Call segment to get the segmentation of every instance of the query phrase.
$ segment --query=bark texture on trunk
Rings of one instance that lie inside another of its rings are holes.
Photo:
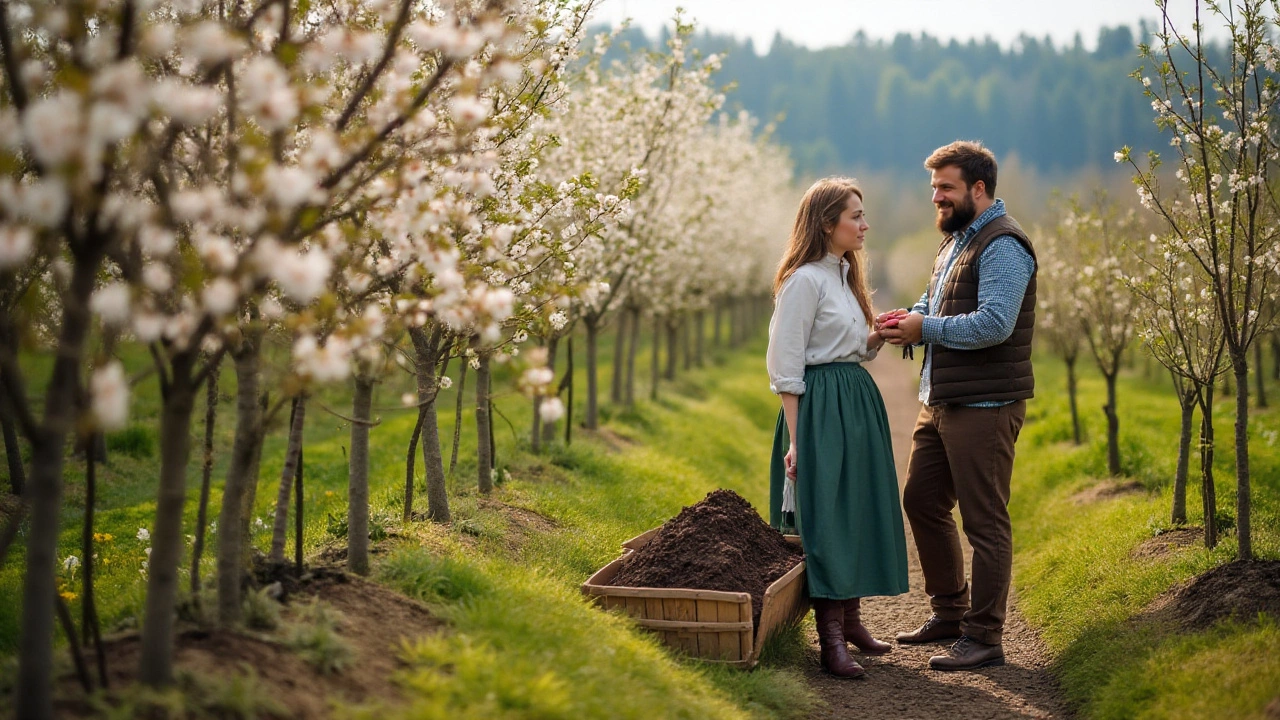
[[[212,368],[207,381],[201,483],[196,525],[194,531],[190,590],[198,602],[201,581],[200,564],[204,548],[210,490],[214,456],[214,437],[219,391],[220,367],[220,359],[217,365]]]
[[[301,451],[307,399],[307,395],[299,395],[294,401],[285,459],[281,472],[274,517],[272,540],[269,556],[270,561],[274,563],[284,563],[287,540],[290,497],[299,455]]]
[[[3,434],[4,447],[12,492],[16,495],[22,495],[26,484],[25,469],[21,453],[21,445],[16,426],[6,401],[4,385],[0,382],[0,428]]]
[[[601,317],[589,316],[585,320],[587,346],[586,351],[587,399],[584,422],[585,427],[593,430],[598,428],[598,345]]]
[[[55,616],[57,552],[62,507],[64,450],[67,438],[76,422],[85,341],[92,321],[87,306],[100,262],[100,256],[76,258],[69,291],[64,300],[57,351],[45,397],[44,415],[31,440],[32,454],[28,484],[24,490],[31,516],[26,545],[26,570],[23,581],[23,604],[18,654],[19,667],[15,707],[17,717],[41,720],[53,717],[52,689],[53,639]]]
[[[1103,407],[1107,420],[1107,449],[1109,474],[1114,477],[1121,474],[1121,466],[1118,442],[1119,419],[1116,407],[1116,373],[1111,373],[1104,376],[1107,392],[1107,404]]]
[[[481,493],[487,495],[493,491],[493,456],[491,444],[491,422],[489,401],[490,365],[490,353],[482,350],[479,354],[479,367],[476,371],[475,410],[477,433],[478,488]]]
[[[190,432],[197,388],[194,380],[197,352],[189,350],[174,354],[170,360],[171,373],[161,412],[160,442],[161,450],[160,482],[155,525],[151,533],[152,549],[149,560],[147,591],[140,646],[139,681],[153,687],[164,687],[173,684],[173,629],[178,581],[178,568],[184,548],[182,527],[188,465],[191,447]]]
[[[635,404],[635,388],[636,382],[635,369],[641,335],[641,312],[639,308],[632,308],[627,312],[630,316],[629,333],[630,338],[627,344],[626,360],[625,403],[629,407]]]
[[[1179,393],[1179,399],[1181,419],[1177,465],[1175,474],[1171,521],[1175,524],[1183,524],[1187,523],[1186,510],[1186,497],[1194,413],[1196,392],[1194,388],[1188,388]]]
[[[1213,468],[1215,439],[1212,420],[1214,387],[1211,382],[1203,388],[1199,401],[1201,412],[1200,443],[1200,463],[1202,506],[1204,521],[1204,534],[1205,546],[1210,549],[1215,548],[1218,541],[1218,533],[1216,513],[1216,493]]]
[[[263,412],[260,395],[260,344],[264,334],[260,330],[245,333],[243,345],[232,353],[237,382],[236,401],[236,423],[231,456],[225,481],[218,522],[217,543],[217,562],[218,618],[221,625],[228,626],[239,622],[241,615],[242,591],[247,559],[246,507],[251,488],[256,487],[263,431]]]
[[[612,367],[611,402],[615,405],[620,405],[623,400],[624,389],[623,385],[625,369],[624,362],[627,326],[629,319],[629,313],[624,309],[618,313],[615,331],[615,340]]]
[[[1069,403],[1072,423],[1073,439],[1074,444],[1078,446],[1082,444],[1082,436],[1078,405],[1078,383],[1075,369],[1076,359],[1073,355],[1066,362]]]
[[[373,393],[375,379],[370,375],[357,373],[354,382],[353,410],[350,435],[348,509],[348,545],[347,566],[350,571],[359,575],[367,575],[369,571],[369,438]]]
[[[1238,362],[1233,362],[1236,382],[1236,414],[1234,430],[1237,490],[1236,495],[1236,513],[1238,556],[1241,560],[1254,560],[1251,530],[1251,484],[1248,439],[1249,406],[1248,399],[1248,370],[1246,355],[1242,352]]]

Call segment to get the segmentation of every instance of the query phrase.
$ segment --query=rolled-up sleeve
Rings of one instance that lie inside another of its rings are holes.
[[[804,382],[805,354],[818,306],[820,290],[817,282],[805,273],[796,272],[785,282],[779,293],[770,325],[770,335],[766,361],[770,380],[770,390],[776,394],[786,393],[801,395],[807,390]]]

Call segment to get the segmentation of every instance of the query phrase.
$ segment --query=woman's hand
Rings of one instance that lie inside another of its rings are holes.
[[[786,476],[794,481],[797,479],[796,462],[796,446],[794,441],[791,441],[788,451],[784,457],[784,465]]]
[[[869,334],[867,344],[868,350],[877,351],[885,344],[885,339],[880,334],[879,330],[874,330]]]

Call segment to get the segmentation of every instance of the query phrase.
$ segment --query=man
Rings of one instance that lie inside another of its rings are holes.
[[[937,670],[968,670],[1003,664],[1002,633],[1011,578],[1012,540],[1008,505],[1015,444],[1034,385],[1031,357],[1036,287],[1036,259],[1030,240],[995,195],[997,167],[994,155],[978,142],[957,141],[935,151],[924,163],[930,172],[937,226],[944,234],[928,289],[911,311],[896,310],[876,318],[883,338],[899,346],[925,345],[920,387],[921,411],[914,430],[903,503],[917,546],[933,614],[918,630],[897,635],[898,643],[925,643],[956,640],[945,653],[931,658],[930,666]],[[958,502],[966,536],[973,549],[972,588],[966,582],[964,559],[952,511]]]

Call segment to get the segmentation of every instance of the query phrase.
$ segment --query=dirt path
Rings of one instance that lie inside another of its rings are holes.
[[[928,657],[939,652],[943,645],[899,646],[882,658],[855,657],[869,672],[866,680],[837,680],[825,675],[817,665],[817,637],[811,632],[813,664],[806,668],[807,679],[829,706],[815,713],[812,718],[906,718],[915,719],[1061,718],[1070,717],[1053,678],[1047,672],[1049,656],[1038,635],[1027,626],[1016,607],[1016,597],[1012,600],[1004,638],[1006,666],[973,672],[943,673],[927,669]],[[912,429],[920,406],[916,400],[918,363],[901,361],[889,355],[867,365],[879,385],[888,410],[900,483],[904,481]],[[923,580],[908,526],[908,540],[911,593],[898,597],[869,599],[863,603],[865,622],[876,636],[890,642],[897,631],[913,629],[931,614],[923,589]]]

